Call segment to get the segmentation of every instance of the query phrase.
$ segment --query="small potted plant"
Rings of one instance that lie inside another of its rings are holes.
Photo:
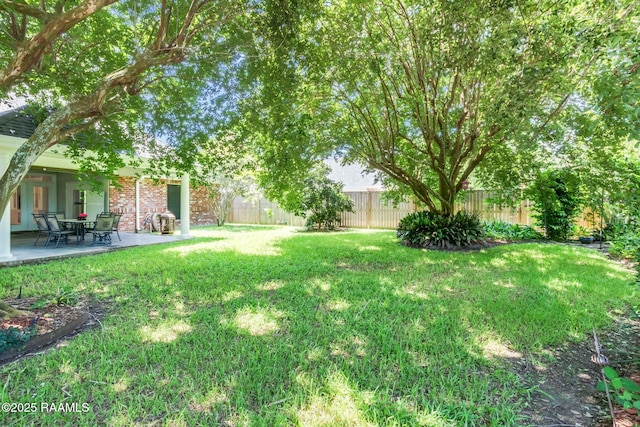
[[[592,236],[581,236],[579,239],[582,244],[590,244],[594,242],[594,237]]]
[[[582,244],[590,244],[594,242],[594,238],[592,234],[586,227],[582,226],[578,226],[574,231],[574,235],[577,235],[579,240]]]
[[[78,213],[78,218],[76,219],[81,220],[86,220],[88,216],[86,213],[80,213],[79,215]]]

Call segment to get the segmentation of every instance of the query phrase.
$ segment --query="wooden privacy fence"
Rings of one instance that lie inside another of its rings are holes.
[[[400,204],[396,207],[382,199],[382,193],[378,191],[361,191],[357,192],[345,192],[354,202],[354,213],[342,213],[342,226],[354,228],[368,228],[395,229],[403,217],[419,209],[413,202],[409,201]],[[252,201],[241,198],[236,198],[228,218],[228,223],[257,224],[283,224],[297,226],[305,226],[305,219],[286,212],[279,208],[277,204],[264,198]],[[463,203],[458,204],[457,208],[478,214],[483,221],[498,220],[525,225],[534,225],[535,221],[531,216],[531,207],[533,203],[527,199],[514,208],[506,207],[487,202],[492,195],[490,191],[477,190],[468,192]],[[591,229],[593,225],[588,220],[588,215],[584,215],[576,223]]]

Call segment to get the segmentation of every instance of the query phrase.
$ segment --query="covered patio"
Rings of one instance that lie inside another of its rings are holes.
[[[166,243],[184,239],[186,238],[179,234],[170,235],[166,234],[136,233],[120,232],[121,242],[114,232],[111,245],[92,245],[93,241],[91,235],[87,236],[77,244],[75,235],[70,235],[68,244],[62,241],[56,249],[55,242],[45,248],[43,238],[34,246],[38,232],[30,232],[13,233],[11,237],[11,250],[13,257],[9,259],[0,259],[0,268],[4,267],[30,263],[37,263],[66,258],[84,256],[136,246]]]
[[[189,236],[193,210],[199,224],[212,223],[205,218],[206,197],[191,188],[188,174],[152,178],[144,174],[150,159],[138,157],[136,166],[125,166],[116,171],[118,179],[117,186],[103,178],[101,188],[96,189],[84,182],[77,174],[78,167],[66,153],[65,145],[61,145],[48,150],[36,159],[18,187],[14,192],[0,220],[0,266],[80,255],[131,246],[172,241],[181,237],[164,235],[150,235],[143,230],[143,221],[151,215],[171,211],[177,219],[176,226],[183,239]],[[69,219],[75,219],[82,213],[90,219],[103,212],[121,213],[119,228],[122,241],[116,238],[111,246],[90,246],[92,237],[76,245],[75,236],[69,237],[69,245],[61,244],[58,248],[44,247],[42,240],[37,246],[33,246],[36,236],[32,231],[38,229],[32,214],[55,213]],[[14,153],[33,132],[36,124],[31,116],[21,113],[21,107],[6,111],[0,111],[0,174],[4,173]],[[192,203],[192,192],[198,196]]]

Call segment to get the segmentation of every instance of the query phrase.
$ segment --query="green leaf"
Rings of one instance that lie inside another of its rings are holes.
[[[615,378],[618,378],[618,375],[616,371],[612,368],[608,366],[607,366],[603,368],[603,372],[606,377],[607,378],[611,380]]]
[[[607,390],[606,386],[604,381],[599,381],[596,385],[596,390],[604,392],[608,391]]]
[[[626,378],[622,378],[621,380],[622,386],[626,390],[630,391],[631,392],[640,392],[640,385],[639,385],[634,381],[630,379]]]
[[[614,388],[617,390],[622,388],[622,383],[621,378],[617,377],[610,380],[613,387]]]

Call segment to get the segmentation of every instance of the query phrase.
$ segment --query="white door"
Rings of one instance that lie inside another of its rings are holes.
[[[12,196],[10,204],[10,209],[11,231],[15,231],[38,230],[31,214],[35,213],[56,212],[56,175],[36,173],[28,173]]]
[[[83,189],[83,186],[78,182],[68,182],[66,185],[66,201],[65,212],[67,217],[71,218],[76,217],[80,213],[86,213],[89,219],[95,218],[100,213],[105,212],[105,192],[94,192]]]

